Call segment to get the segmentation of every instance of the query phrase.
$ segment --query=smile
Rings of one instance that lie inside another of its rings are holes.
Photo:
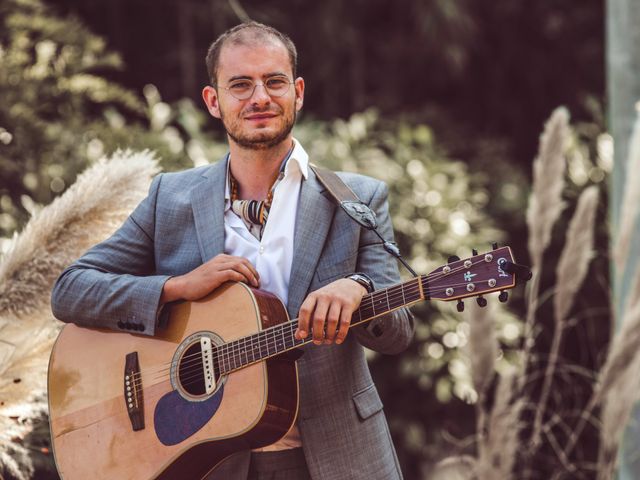
[[[261,114],[256,114],[245,117],[245,119],[250,120],[262,120],[276,117],[276,114],[270,113],[263,113]]]

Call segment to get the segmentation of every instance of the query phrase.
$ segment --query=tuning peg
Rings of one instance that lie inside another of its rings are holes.
[[[480,295],[476,299],[477,304],[481,307],[486,307],[487,303],[487,301],[484,297]]]
[[[497,250],[498,249],[498,245],[497,242],[493,242],[492,244],[492,248],[493,250]]]
[[[477,256],[478,255],[478,251],[476,249],[472,249],[472,254],[473,256]]]
[[[508,292],[506,291],[501,291],[498,298],[501,303],[503,303],[507,302],[508,298]]]
[[[447,263],[452,263],[460,260],[460,257],[456,255],[452,255],[448,257],[448,259]]]
[[[458,300],[457,305],[456,307],[458,312],[463,312],[464,310],[464,304],[462,300]]]

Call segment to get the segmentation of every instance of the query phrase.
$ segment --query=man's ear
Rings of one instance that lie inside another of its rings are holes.
[[[202,95],[205,104],[209,112],[213,117],[217,118],[221,118],[218,100],[218,96],[217,92],[214,87],[208,85],[203,88]]]
[[[305,85],[303,77],[299,77],[294,81],[295,93],[296,97],[295,101],[295,105],[296,111],[301,111],[304,101],[304,91]]]

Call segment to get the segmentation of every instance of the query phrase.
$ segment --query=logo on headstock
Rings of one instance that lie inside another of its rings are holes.
[[[476,276],[478,274],[472,273],[469,271],[467,271],[464,275],[464,280],[468,282],[472,281],[472,278]]]
[[[499,277],[508,277],[510,276],[506,273],[504,271],[502,267],[507,261],[507,259],[503,257],[497,260],[497,262],[498,268],[497,266]]]

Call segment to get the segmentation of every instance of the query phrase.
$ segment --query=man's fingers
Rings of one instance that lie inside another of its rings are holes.
[[[315,306],[315,297],[310,296],[305,299],[299,311],[298,322],[298,329],[296,330],[295,337],[298,339],[303,339],[307,337],[309,332],[310,322],[310,318]]]
[[[230,269],[239,273],[244,277],[241,281],[246,280],[246,283],[255,287],[259,287],[259,282],[257,272],[255,272],[250,268],[250,264],[246,264],[242,262],[235,262],[229,265]]]
[[[350,327],[351,319],[353,311],[347,308],[343,308],[341,312],[339,324],[339,330],[336,336],[336,344],[341,344],[345,339],[348,333]]]
[[[340,303],[334,300],[330,305],[326,320],[326,332],[325,339],[324,343],[328,344],[333,343],[337,329],[340,318],[342,307]]]
[[[259,274],[253,265],[246,258],[227,255],[225,254],[220,254],[209,261],[209,268],[211,268],[213,272],[220,272],[229,269],[234,270],[242,274],[246,280],[246,283],[255,287],[259,287]]]
[[[330,304],[330,302],[320,297],[315,304],[315,308],[313,313],[312,328],[313,340],[315,344],[320,344],[323,342],[325,334],[324,330],[325,326],[325,319],[326,319]]]

